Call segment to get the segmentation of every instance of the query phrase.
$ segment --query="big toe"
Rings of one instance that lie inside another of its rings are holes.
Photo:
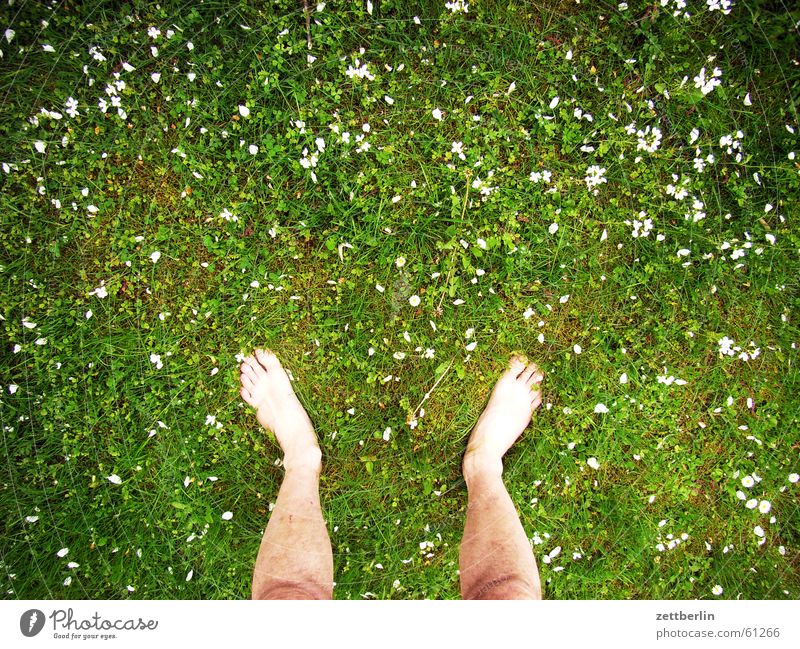
[[[516,379],[525,368],[525,359],[520,355],[515,355],[511,357],[509,362],[509,366],[506,373],[512,376]]]
[[[281,367],[280,363],[276,355],[270,350],[257,349],[255,353],[260,363],[268,370],[277,369]]]

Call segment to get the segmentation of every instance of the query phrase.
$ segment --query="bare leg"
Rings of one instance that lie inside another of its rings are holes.
[[[465,528],[460,550],[460,569],[461,591],[463,599],[541,599],[541,587],[535,558],[512,501],[507,492],[502,479],[502,457],[529,424],[532,412],[541,404],[540,384],[544,377],[534,364],[526,364],[520,357],[513,357],[509,368],[498,381],[487,406],[473,430],[463,462],[463,471],[468,491],[468,504]]]
[[[333,586],[333,562],[331,544],[321,510],[318,490],[321,467],[321,453],[310,419],[294,393],[289,379],[276,356],[270,351],[256,350],[255,354],[245,359],[241,366],[241,397],[257,410],[258,421],[266,428],[273,431],[284,453],[285,476],[261,543],[254,570],[252,592],[253,599],[331,599]]]

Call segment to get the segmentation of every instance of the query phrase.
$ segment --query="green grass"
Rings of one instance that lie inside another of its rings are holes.
[[[799,487],[787,478],[798,471],[798,251],[798,125],[797,13],[776,12],[772,3],[738,1],[729,16],[689,0],[691,18],[675,17],[657,2],[602,3],[470,2],[468,14],[451,14],[442,3],[376,2],[371,17],[359,2],[327,2],[306,27],[300,2],[89,3],[5,7],[0,15],[16,36],[1,43],[0,243],[3,472],[0,481],[0,572],[7,598],[247,598],[252,566],[282,475],[279,450],[238,397],[238,355],[263,345],[277,350],[317,428],[324,454],[321,496],[333,543],[337,598],[457,598],[458,551],[467,498],[459,467],[467,437],[510,353],[523,350],[546,371],[544,404],[505,462],[505,480],[537,555],[547,598],[709,598],[718,583],[725,598],[799,598]],[[626,126],[660,128],[660,147],[642,152]],[[721,85],[704,96],[692,81],[703,66],[722,68]],[[719,353],[723,336],[761,353],[748,361]],[[116,71],[127,86],[116,93],[127,117],[122,120],[105,89]],[[583,178],[592,164],[605,168],[606,182],[590,192]],[[327,146],[312,170],[299,164],[319,136]],[[736,491],[772,503],[769,514],[747,508]],[[653,219],[649,236],[632,237],[632,220]],[[728,133],[741,142],[741,160],[718,143]],[[357,60],[368,65],[373,80],[347,77]],[[686,220],[694,196],[704,204],[705,219]],[[688,195],[679,201],[665,191],[685,179]],[[551,171],[551,183],[530,181],[531,171]],[[662,551],[656,545],[684,534],[680,546]],[[693,161],[711,154],[715,160],[698,173]],[[65,113],[68,96],[78,100],[78,117]],[[762,479],[749,489],[740,480],[755,472]],[[481,197],[476,177],[497,188]],[[450,149],[462,141],[465,161]],[[361,134],[372,148],[358,153]],[[418,545],[435,542],[429,557]],[[96,45],[108,60],[91,58]]]

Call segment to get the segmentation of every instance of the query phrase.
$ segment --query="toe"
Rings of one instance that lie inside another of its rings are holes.
[[[280,363],[276,355],[270,350],[257,349],[256,352],[256,356],[261,365],[264,366],[267,370],[276,369],[281,367]]]
[[[241,374],[248,377],[252,381],[256,381],[258,377],[257,371],[255,367],[250,363],[246,360],[241,364],[240,368]]]
[[[254,356],[248,356],[245,360],[245,364],[250,368],[253,373],[253,378],[257,378],[265,375],[266,370],[259,362]]]
[[[240,377],[240,380],[243,387],[252,393],[252,390],[254,386],[253,380],[247,375],[243,373]]]
[[[542,396],[540,391],[538,391],[533,394],[531,404],[531,409],[534,410],[540,406],[542,402]]]
[[[510,359],[508,371],[516,379],[525,368],[525,363],[523,358],[519,355],[515,355]]]
[[[527,383],[531,380],[532,377],[538,370],[537,366],[533,363],[530,363],[520,375],[519,379]]]
[[[242,387],[240,390],[240,394],[241,396],[245,401],[246,402],[252,406],[253,404],[254,406],[252,397],[250,393],[246,388]]]
[[[528,384],[533,387],[534,386],[538,387],[543,380],[544,376],[542,372],[538,369],[532,374],[528,380]]]

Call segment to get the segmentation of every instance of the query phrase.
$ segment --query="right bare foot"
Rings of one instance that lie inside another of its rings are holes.
[[[498,476],[502,475],[502,457],[518,438],[530,422],[532,413],[541,403],[541,393],[539,387],[543,379],[543,374],[534,363],[527,364],[520,356],[513,356],[510,365],[495,385],[489,401],[472,432],[463,461],[463,472],[465,479],[469,480],[474,475],[487,473]]]
[[[240,392],[243,399],[257,410],[257,417],[262,426],[274,433],[284,453],[284,466],[287,471],[293,469],[310,469],[318,472],[321,468],[321,453],[312,424],[305,410],[295,394],[288,377],[275,354],[268,350],[259,350],[242,362],[240,379],[242,386]]]

